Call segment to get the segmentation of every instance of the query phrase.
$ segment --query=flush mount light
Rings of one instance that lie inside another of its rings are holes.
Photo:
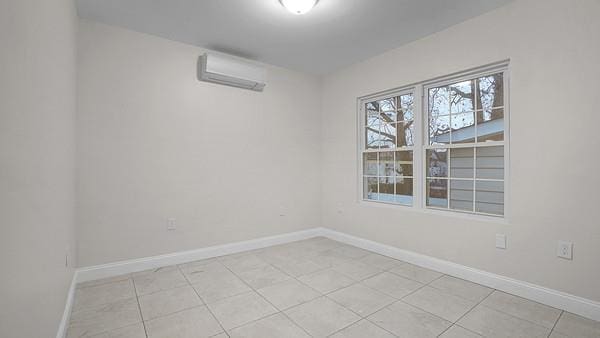
[[[304,14],[310,11],[316,4],[319,0],[279,0],[282,5],[290,12],[299,15]]]

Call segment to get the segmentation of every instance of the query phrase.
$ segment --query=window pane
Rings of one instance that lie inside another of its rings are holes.
[[[488,111],[477,111],[477,142],[494,141],[502,141],[504,134],[503,135],[504,127],[504,108],[499,108]]]
[[[436,207],[447,208],[448,199],[448,181],[445,179],[427,179],[426,192],[426,205]]]
[[[450,116],[446,115],[447,116],[441,116],[433,117],[429,119],[429,144],[445,144],[449,143],[450,121]]]
[[[393,177],[380,177],[379,180],[379,193],[378,200],[388,202],[394,202],[395,200],[394,190],[395,178]]]
[[[378,190],[378,181],[377,177],[364,177],[363,180],[364,187],[363,188],[363,199],[377,200]]]
[[[455,178],[474,178],[474,148],[455,148],[450,150],[450,177]]]
[[[398,123],[396,131],[397,135],[398,147],[409,146],[414,146],[414,122],[410,122],[402,123]]]
[[[450,106],[451,114],[475,110],[474,99],[474,89],[473,91],[474,84],[474,80],[469,80],[450,85]]]
[[[394,152],[390,151],[386,152],[380,152],[379,155],[379,176],[395,176],[394,165]]]
[[[385,99],[378,101],[379,108],[381,112],[395,111],[397,110],[396,103],[396,99],[397,98],[394,97]]]
[[[452,143],[471,143],[475,141],[475,120],[473,112],[469,112],[465,113],[462,113],[451,115],[452,135]]]
[[[380,148],[394,148],[396,145],[396,124],[387,123],[383,123],[381,124],[380,133],[381,140],[380,144]]]
[[[395,176],[413,176],[413,151],[396,151],[395,154]]]
[[[377,170],[378,166],[377,161],[377,153],[372,152],[370,153],[364,153],[363,156],[363,173],[364,175],[373,176],[377,176],[378,174]]]
[[[504,106],[503,79],[503,73],[500,73],[489,76],[483,77],[477,79],[477,96],[477,109],[490,111],[492,108],[497,107]]]
[[[401,177],[396,177],[395,192],[395,197],[394,202],[405,205],[412,205],[413,201],[413,179],[409,178]]]
[[[476,150],[476,178],[493,179],[504,179],[504,146],[495,146],[493,147],[478,147]]]
[[[469,211],[473,211],[473,194],[474,184],[473,180],[450,180],[450,209]]]
[[[413,104],[414,99],[412,94],[406,94],[408,95],[404,95],[400,96],[400,108],[398,114],[398,121],[411,121],[414,119]]]
[[[431,149],[427,151],[427,162],[426,173],[428,177],[448,177],[448,164],[447,159],[448,149]]]
[[[449,99],[449,94],[448,87],[438,87],[429,89],[429,95],[428,93],[429,103],[429,117],[434,117],[442,115],[449,115],[450,113],[449,106],[450,108]]]
[[[500,215],[504,214],[504,181],[475,181],[476,196],[475,205],[476,212]]]
[[[374,149],[379,148],[380,141],[380,136],[379,132],[380,126],[381,121],[377,115],[367,115],[366,123],[365,138],[365,147],[368,149]]]

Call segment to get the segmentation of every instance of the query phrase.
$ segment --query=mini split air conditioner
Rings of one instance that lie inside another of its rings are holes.
[[[198,64],[198,80],[231,86],[258,91],[262,91],[265,86],[265,69],[242,59],[235,57],[218,54],[212,54],[205,53],[199,57]]]

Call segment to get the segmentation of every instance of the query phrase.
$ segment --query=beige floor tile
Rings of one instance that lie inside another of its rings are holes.
[[[332,269],[345,275],[355,280],[362,280],[373,276],[383,271],[376,267],[355,261],[350,262],[344,263],[338,265],[334,265]]]
[[[210,337],[211,338],[229,338],[229,335],[224,332]]]
[[[191,284],[198,283],[206,280],[210,278],[215,275],[225,274],[232,273],[225,266],[216,260],[211,260],[207,262],[201,261],[186,264],[180,266],[180,269],[185,276]]]
[[[351,325],[336,333],[330,336],[332,338],[394,338],[395,336],[381,328],[372,323],[367,320],[363,320]]]
[[[130,298],[110,303],[86,308],[72,313],[67,338],[76,337],[87,337],[139,323],[142,321],[136,298]]]
[[[325,297],[321,297],[309,302],[300,305],[284,311],[293,321],[304,329],[313,337],[325,337],[361,319],[360,317],[340,305]]]
[[[374,289],[399,299],[420,288],[423,287],[423,284],[388,272],[385,272],[362,281],[362,283]]]
[[[524,338],[545,337],[549,336],[550,330],[541,326],[535,324],[487,307],[479,304],[475,309],[472,310],[457,322],[461,326],[486,337],[520,337]]]
[[[494,291],[493,289],[461,279],[446,275],[434,281],[428,285],[440,290],[471,301],[478,302],[482,300]]]
[[[292,279],[257,290],[258,294],[259,293],[280,310],[284,310],[290,307],[318,298],[321,294],[313,289],[294,279]]]
[[[226,330],[229,330],[277,312],[278,310],[276,309],[258,294],[254,291],[223,299],[213,303],[209,303],[208,306],[212,312]]]
[[[122,275],[99,279],[83,282],[77,284],[77,288],[83,288],[92,286],[96,286],[104,284],[106,284],[114,282],[123,281],[131,278],[131,274],[124,274]]]
[[[399,301],[367,317],[370,321],[400,337],[412,338],[423,337],[436,337],[453,324],[441,318],[437,317],[405,303]]]
[[[453,325],[452,327],[447,330],[441,335],[438,337],[443,338],[475,338],[482,337],[482,336],[478,334],[461,327],[457,325]]]
[[[429,283],[443,275],[441,273],[414,265],[407,263],[403,263],[389,270],[391,272],[406,278],[414,280],[425,284]]]
[[[206,274],[201,277],[195,278],[196,283],[191,284],[205,303],[209,303],[217,301],[221,299],[247,292],[251,290],[245,283],[231,272],[227,270],[227,271],[210,274]]]
[[[177,268],[164,270],[161,269],[146,273],[133,276],[133,281],[138,295],[144,295],[159,291],[166,290],[183,286],[188,285],[187,281],[181,272]]]
[[[144,327],[142,323],[139,323],[122,328],[106,332],[98,335],[93,336],[93,338],[146,338],[146,335]]]
[[[403,301],[437,316],[452,322],[457,320],[474,307],[477,303],[452,295],[428,286],[426,286],[403,298]]]
[[[155,319],[145,322],[148,338],[191,338],[210,337],[218,334],[223,331],[219,324],[205,306],[200,306]]]
[[[74,302],[73,311],[78,311],[82,309],[92,307],[117,301],[136,297],[132,279],[127,279],[125,280],[76,289]]]
[[[585,318],[568,312],[564,312],[561,316],[554,329],[557,332],[570,337],[579,337],[583,338],[600,337],[600,322]]]
[[[283,313],[278,313],[273,315],[250,323],[232,330],[229,333],[230,337],[235,338],[311,338],[308,334],[290,320]]]
[[[264,288],[270,285],[290,279],[291,277],[280,270],[270,265],[266,265],[257,269],[248,270],[238,273],[238,276],[254,289]]]
[[[298,259],[294,259],[275,262],[272,264],[284,272],[294,277],[298,277],[310,274],[325,269],[322,265],[318,264],[312,260],[305,258]]]
[[[329,298],[346,307],[363,317],[365,317],[394,302],[395,299],[387,295],[363,285],[359,283],[336,291],[327,295]]]
[[[145,321],[183,310],[199,306],[203,304],[193,288],[189,286],[182,287],[158,292],[139,297],[139,304],[142,312],[142,316]]]
[[[342,255],[343,256],[353,260],[362,258],[372,253],[368,251],[357,247],[356,247],[349,245],[343,244],[331,250]]]
[[[568,336],[563,334],[556,331],[552,331],[552,332],[549,337],[550,338],[571,338]],[[596,337],[598,336],[593,336]]]
[[[377,254],[371,253],[357,261],[365,264],[376,267],[380,269],[385,270],[390,269],[401,263],[401,262],[395,259],[385,256]]]
[[[557,309],[519,297],[499,291],[494,291],[491,295],[482,302],[481,304],[506,313],[526,320],[550,329],[554,326],[560,315],[561,311]]]
[[[187,270],[205,266],[219,261],[218,260],[215,256],[215,258],[209,258],[190,262],[177,265],[178,268],[182,270]]]
[[[316,290],[323,293],[327,293],[350,285],[354,283],[354,280],[334,270],[330,269],[326,269],[315,273],[299,277],[298,279],[302,282],[306,284]]]
[[[267,266],[270,264],[263,260],[255,254],[244,254],[242,255],[237,255],[220,257],[219,260],[221,263],[231,270],[236,273],[240,273],[248,270],[252,270]]]

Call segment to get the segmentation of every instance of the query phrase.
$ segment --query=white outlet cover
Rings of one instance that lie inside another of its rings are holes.
[[[565,259],[572,260],[572,256],[573,244],[572,242],[562,241],[558,241],[557,252],[557,256]]]
[[[502,249],[506,249],[506,235],[502,234],[497,234],[496,237],[496,248]]]
[[[167,221],[167,230],[176,230],[176,219],[174,218],[168,218]]]

